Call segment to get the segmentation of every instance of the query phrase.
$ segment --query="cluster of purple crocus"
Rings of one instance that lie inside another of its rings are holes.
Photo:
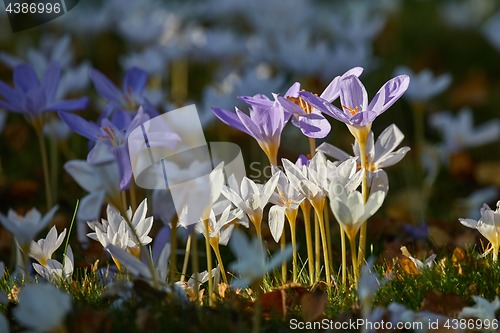
[[[302,90],[300,83],[296,82],[288,90],[284,96],[273,94],[274,101],[264,95],[244,96],[239,97],[250,105],[249,116],[236,107],[236,113],[218,108],[211,108],[215,115],[223,122],[254,137],[267,156],[271,164],[276,164],[278,148],[282,131],[288,120],[292,118],[292,124],[300,129],[305,136],[312,138],[325,138],[329,133],[332,127],[323,115],[327,115],[346,124],[357,140],[365,140],[376,117],[383,113],[399,99],[407,89],[409,85],[409,76],[401,75],[395,77],[384,84],[369,103],[366,90],[359,78],[364,68],[356,67],[343,74],[334,78],[321,95]],[[340,97],[340,107],[335,106],[333,102]]]

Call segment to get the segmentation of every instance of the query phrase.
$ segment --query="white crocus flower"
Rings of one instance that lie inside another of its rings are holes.
[[[345,192],[350,193],[358,188],[362,181],[363,174],[362,169],[357,169],[357,158],[352,157],[340,163],[333,163],[330,161],[327,162],[327,176],[329,184],[335,184],[336,188],[335,192]]]
[[[14,317],[19,324],[33,332],[38,332],[42,333],[49,332],[54,332],[63,327],[64,323],[64,319],[72,307],[71,295],[61,291],[52,285],[48,284],[25,285],[19,293],[19,304],[13,311]]]
[[[132,215],[132,209],[130,208],[126,211],[127,216],[137,235],[139,239],[139,242],[131,232],[128,244],[128,248],[137,248],[144,245],[151,243],[152,239],[148,235],[153,225],[153,217],[151,216],[146,218],[147,209],[148,209],[147,203],[147,199],[144,199],[139,205],[134,213]]]
[[[492,302],[491,302],[479,296],[472,296],[476,304],[472,307],[464,307],[457,317],[462,318],[476,318],[481,320],[486,321],[492,322],[497,320],[497,316],[495,314],[498,309],[500,309],[500,301],[497,295]],[[494,330],[491,331],[496,331],[496,329]]]
[[[23,216],[19,215],[10,208],[7,217],[0,213],[0,221],[5,228],[15,237],[22,249],[28,252],[30,243],[38,232],[45,228],[52,219],[58,208],[58,206],[54,206],[43,218],[40,212],[35,208],[32,209]]]
[[[300,205],[305,198],[304,196],[291,185],[288,179],[282,171],[277,170],[278,175],[277,192],[273,193],[269,201],[274,204],[269,211],[269,225],[271,233],[275,241],[278,242],[283,232],[285,217],[286,216],[294,222]]]
[[[500,122],[497,120],[493,120],[474,128],[472,111],[467,108],[462,108],[456,116],[447,111],[432,114],[429,121],[431,126],[439,131],[443,137],[443,142],[441,146],[443,156],[446,157],[450,154],[458,152],[466,148],[475,147],[496,141],[500,139]]]
[[[395,71],[395,75],[405,74],[410,76],[411,84],[408,88],[403,97],[413,102],[424,102],[441,93],[448,88],[451,83],[452,79],[451,75],[447,73],[436,76],[428,69],[423,70],[418,73],[414,73],[412,70],[405,66],[400,66]]]
[[[309,166],[298,166],[286,159],[282,159],[284,169],[290,183],[297,191],[310,201],[312,205],[317,207],[324,203],[326,196],[327,189],[325,188],[328,184],[327,177],[327,162],[325,156],[321,153],[317,153],[310,161]]]
[[[237,258],[237,261],[232,263],[230,266],[234,271],[240,275],[239,279],[233,281],[232,285],[236,288],[242,288],[250,285],[291,257],[292,253],[292,247],[288,246],[282,251],[274,255],[270,261],[266,260],[267,255],[261,241],[257,238],[250,240],[239,230],[235,230],[229,245],[231,249]]]
[[[232,176],[228,178],[229,186],[223,186],[222,190],[222,194],[238,208],[248,215],[250,220],[255,227],[258,238],[261,238],[261,226],[264,208],[267,204],[277,185],[278,181],[278,174],[274,174],[264,185],[258,185],[250,179],[246,177],[244,177],[241,183],[241,187],[238,186],[234,177]]]
[[[407,249],[406,246],[402,246],[400,249],[403,255],[408,258],[414,263],[416,267],[419,272],[423,272],[424,270],[432,268],[434,265],[434,261],[436,257],[436,254],[433,254],[426,259],[425,259],[423,263],[422,261],[413,257]]]
[[[481,217],[478,221],[470,219],[459,218],[459,221],[465,226],[471,228],[476,229],[491,243],[491,248],[488,252],[493,250],[493,260],[496,261],[498,256],[498,252],[500,244],[500,200],[497,203],[497,208],[494,212],[487,204],[484,204],[480,211]]]
[[[210,216],[208,220],[209,230],[210,244],[215,245],[211,243],[216,243],[222,245],[227,245],[231,235],[235,222],[244,225],[248,228],[248,219],[245,224],[244,213],[239,209],[232,209],[231,205],[228,205],[220,215],[216,216],[215,210],[211,210]],[[203,223],[198,223],[195,227],[196,230],[201,233],[205,236],[205,229]]]
[[[350,192],[344,191],[338,192],[336,183],[331,183],[329,191],[330,206],[335,217],[338,223],[342,225],[349,239],[354,239],[363,223],[377,211],[381,206],[386,196],[387,186],[386,176],[383,172],[381,179],[376,181],[372,182],[371,192],[365,204],[361,193],[357,190]]]
[[[104,248],[110,243],[123,249],[127,249],[130,237],[129,234],[129,229],[124,219],[113,205],[107,205],[107,220],[102,218],[100,224],[98,221],[88,222],[89,227],[95,231],[87,234],[88,237],[99,242]]]
[[[72,250],[70,245],[68,246],[66,254],[64,256],[63,262],[62,264],[58,261],[54,259],[48,259],[44,265],[33,263],[33,267],[38,274],[48,281],[58,282],[62,280],[70,280],[72,276],[74,269],[74,259]]]
[[[401,143],[404,138],[403,134],[395,124],[392,124],[381,133],[375,143],[373,131],[369,133],[366,145],[367,157],[367,164],[366,168],[370,177],[373,172],[391,166],[401,161],[406,154],[411,149],[408,147],[403,147],[395,151],[396,147]],[[318,152],[322,152],[327,155],[332,157],[340,161],[344,161],[352,157],[347,153],[340,149],[328,143],[322,143],[317,149]],[[359,147],[356,142],[353,146],[354,157],[358,158],[358,163],[360,160]]]
[[[51,259],[53,253],[59,248],[63,241],[66,234],[66,228],[58,237],[57,230],[54,225],[50,230],[45,239],[41,239],[36,242],[32,241],[29,252],[29,256],[33,258],[39,262],[42,266],[46,266],[47,260]]]
[[[95,232],[87,234],[88,237],[101,243],[101,245],[106,249],[110,243],[124,250],[127,250],[135,256],[139,258],[141,246],[147,245],[153,240],[148,236],[153,224],[153,217],[146,218],[147,206],[147,199],[144,199],[138,207],[133,215],[131,208],[126,212],[127,216],[125,219],[114,206],[108,204],[107,211],[107,219],[101,219],[101,223],[96,221],[88,223],[89,227]],[[113,258],[119,269],[121,268],[120,262]],[[131,225],[128,224],[126,219],[128,219]]]

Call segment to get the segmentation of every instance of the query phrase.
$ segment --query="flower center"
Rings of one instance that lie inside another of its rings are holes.
[[[359,111],[359,106],[357,106],[354,108],[347,106],[342,105],[342,107],[349,111],[351,115],[354,115],[358,113]]]
[[[282,205],[287,207],[289,208],[292,203],[292,199],[290,199],[286,200],[285,197],[284,193],[281,193],[280,197],[280,201]]]
[[[111,142],[113,146],[117,146],[119,145],[119,141],[117,137],[113,128],[108,126],[109,127],[103,127],[102,129],[105,133],[104,135],[100,135],[99,138],[106,139],[110,139]]]
[[[287,97],[288,100],[297,105],[307,113],[305,114],[311,114],[312,112],[313,107],[308,103],[301,97]]]

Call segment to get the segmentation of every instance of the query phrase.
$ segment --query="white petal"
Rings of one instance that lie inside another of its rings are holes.
[[[269,227],[272,235],[275,241],[278,243],[280,239],[283,232],[285,217],[285,207],[277,205],[275,205],[270,208],[269,213]]]

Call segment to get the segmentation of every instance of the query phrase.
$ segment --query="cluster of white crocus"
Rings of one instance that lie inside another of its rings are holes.
[[[112,205],[107,205],[107,219],[101,219],[101,222],[95,221],[87,223],[94,232],[87,234],[88,237],[99,242],[106,250],[111,245],[128,251],[135,256],[139,257],[141,247],[149,244],[153,240],[148,236],[153,224],[153,217],[146,217],[147,211],[147,199],[144,199],[133,214],[131,208],[128,209],[125,216],[122,216],[118,210]],[[112,255],[115,262],[120,270],[122,264]]]
[[[63,256],[63,263],[51,258],[53,254],[61,245],[66,235],[66,228],[58,237],[56,227],[54,225],[50,230],[45,239],[41,239],[36,242],[32,241],[29,252],[29,256],[38,261],[38,263],[33,263],[33,267],[35,271],[48,281],[66,279],[70,279],[73,273],[74,267],[74,261],[71,246],[66,249],[66,252]]]

